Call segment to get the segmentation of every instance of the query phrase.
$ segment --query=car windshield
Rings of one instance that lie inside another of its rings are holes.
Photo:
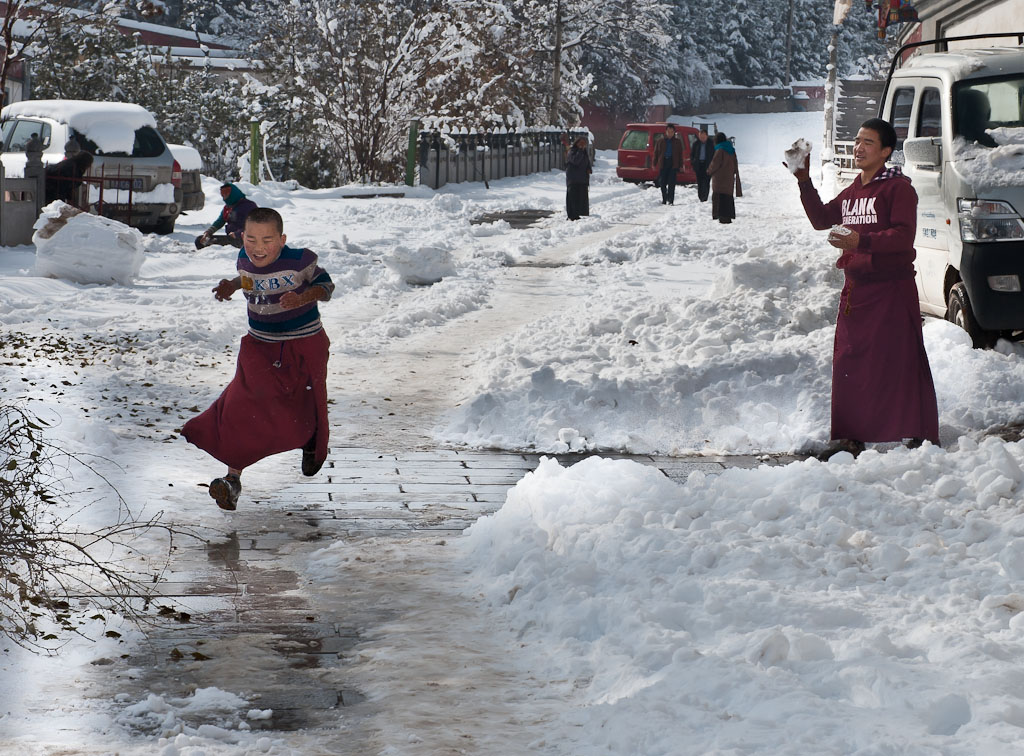
[[[972,80],[959,84],[954,91],[954,122],[956,134],[971,142],[986,147],[994,147],[998,144],[989,131],[1002,128],[1024,128],[1024,75],[1017,75],[995,79]]]
[[[628,130],[624,137],[620,149],[631,150],[646,150],[648,145],[649,132],[642,130]]]
[[[151,127],[146,126],[136,130],[134,143],[131,157],[140,158],[156,157],[162,155],[165,149],[165,144],[157,131]],[[97,145],[79,132],[73,131],[73,136],[80,144],[81,148],[95,155],[103,155],[119,157],[127,157],[126,153],[120,152],[106,153],[98,149]]]

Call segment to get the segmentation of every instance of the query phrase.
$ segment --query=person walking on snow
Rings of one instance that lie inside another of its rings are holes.
[[[317,256],[310,250],[287,247],[281,215],[271,208],[257,208],[248,213],[243,236],[244,245],[236,260],[237,278],[221,280],[213,290],[216,300],[225,301],[241,288],[247,303],[249,331],[241,340],[235,376],[213,405],[182,427],[184,438],[228,466],[227,474],[210,482],[209,494],[223,510],[235,510],[241,489],[240,477],[243,469],[272,454],[302,448],[301,472],[308,477],[317,474],[326,458],[329,435],[326,384],[329,342],[320,322],[318,303],[330,300],[335,287],[329,275],[319,266]]]
[[[677,175],[682,165],[683,159],[683,146],[682,141],[676,134],[675,127],[671,124],[667,124],[663,139],[657,140],[654,152],[654,165],[659,171],[658,180],[662,196],[662,204],[674,205],[674,195]]]
[[[698,140],[692,145],[690,153],[690,160],[696,174],[698,199],[703,202],[708,200],[711,179],[707,172],[714,153],[714,145],[708,138],[707,127],[701,127],[698,136]]]
[[[592,172],[592,166],[588,149],[588,140],[586,136],[579,136],[569,150],[566,159],[566,181],[567,185],[566,202],[567,216],[569,220],[577,220],[582,216],[589,216],[589,177]]]
[[[865,442],[909,441],[908,446],[918,446],[925,440],[939,444],[937,401],[923,338],[914,271],[917,197],[910,181],[897,167],[884,167],[898,140],[892,124],[876,117],[863,122],[855,139],[854,160],[861,176],[826,205],[810,181],[808,154],[803,166],[795,171],[803,206],[814,229],[834,228],[827,241],[842,252],[835,266],[844,270],[845,283],[841,293],[834,342],[831,417],[831,444],[821,457],[825,458],[843,449],[857,455],[865,448]]]
[[[213,245],[230,245],[240,249],[243,243],[242,238],[247,215],[258,206],[253,201],[248,199],[242,191],[233,183],[227,182],[220,187],[220,192],[225,204],[221,214],[207,230],[195,240],[196,249],[200,249]],[[223,226],[226,234],[215,235],[216,231]]]
[[[736,217],[734,195],[741,198],[742,192],[735,148],[723,132],[717,132],[715,139],[715,151],[707,170],[711,178],[712,206],[712,217],[727,225]]]

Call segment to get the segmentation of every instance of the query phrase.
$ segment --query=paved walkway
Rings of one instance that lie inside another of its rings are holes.
[[[257,696],[252,705],[273,714],[248,723],[254,727],[307,738],[315,731],[318,745],[333,754],[372,754],[371,730],[361,731],[360,724],[381,711],[348,681],[347,668],[360,644],[380,633],[376,629],[402,611],[384,598],[397,587],[366,584],[353,585],[343,601],[318,602],[299,578],[308,555],[333,543],[375,543],[380,535],[399,540],[426,538],[436,541],[457,535],[479,517],[499,509],[509,489],[538,464],[540,455],[446,450],[383,453],[361,448],[334,448],[319,476],[292,485],[273,501],[252,500],[244,491],[238,511],[229,516],[235,531],[180,546],[159,589],[173,615],[152,630],[148,642],[125,664],[140,671],[131,700],[144,700],[147,693],[182,699],[198,688],[210,687]],[[754,466],[762,461],[752,457],[681,458],[632,456],[638,462],[658,467],[671,479],[682,481],[693,470],[716,473],[728,466]],[[580,460],[581,454],[558,457],[564,466]],[[187,722],[192,727],[210,723],[200,717]]]

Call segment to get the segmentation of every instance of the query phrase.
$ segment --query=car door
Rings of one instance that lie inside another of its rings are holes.
[[[945,309],[944,282],[949,247],[948,240],[949,228],[945,221],[947,216],[942,193],[942,160],[935,166],[914,164],[908,160],[903,170],[911,180],[918,196],[918,218],[915,240],[917,277],[920,301],[938,315]],[[941,145],[944,132],[942,86],[940,79],[924,78],[918,84],[913,118],[909,136],[935,139]]]

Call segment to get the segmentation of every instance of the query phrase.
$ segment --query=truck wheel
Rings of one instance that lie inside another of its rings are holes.
[[[947,301],[947,310],[946,319],[962,328],[971,336],[973,347],[981,349],[990,348],[995,344],[996,334],[981,328],[975,319],[966,288],[962,282],[957,282],[950,290]]]
[[[165,235],[173,233],[176,219],[174,216],[161,218],[153,228],[153,230],[156,234]]]

